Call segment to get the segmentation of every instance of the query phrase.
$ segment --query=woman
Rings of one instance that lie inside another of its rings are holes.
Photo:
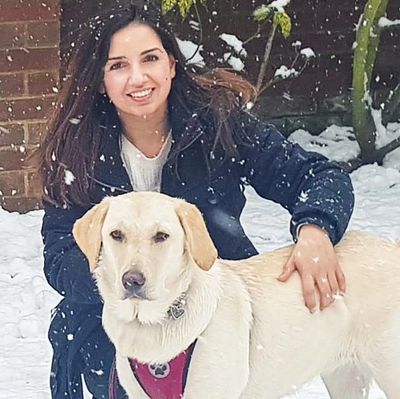
[[[347,225],[353,208],[353,194],[350,179],[339,167],[320,155],[306,152],[298,146],[287,141],[271,126],[260,121],[243,109],[255,91],[249,83],[226,71],[217,70],[201,75],[187,68],[173,35],[156,10],[146,7],[129,6],[118,8],[89,22],[71,65],[70,78],[64,88],[42,148],[40,169],[44,188],[44,215],[42,231],[44,243],[45,273],[50,284],[64,297],[55,310],[49,333],[54,352],[51,377],[52,398],[82,398],[81,373],[94,399],[108,398],[108,382],[114,351],[101,326],[102,304],[85,257],[74,242],[71,232],[74,221],[105,196],[116,195],[129,191],[152,190],[183,198],[197,205],[202,212],[211,235],[222,258],[237,259],[255,255],[257,251],[245,234],[239,220],[245,201],[243,190],[244,184],[251,184],[261,197],[280,203],[292,214],[290,230],[296,245],[279,279],[284,283],[296,269],[301,277],[306,307],[313,311],[319,306],[323,309],[331,303],[336,292],[345,292],[345,281],[332,246],[341,239]],[[316,301],[315,293],[320,295],[319,305]]]

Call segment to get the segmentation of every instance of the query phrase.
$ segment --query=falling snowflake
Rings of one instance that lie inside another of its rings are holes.
[[[72,183],[75,179],[75,177],[71,171],[67,170],[65,172],[65,180],[64,178],[65,184],[69,185],[73,184]]]

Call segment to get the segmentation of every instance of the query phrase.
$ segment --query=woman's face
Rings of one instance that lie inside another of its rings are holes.
[[[108,58],[104,71],[104,78],[103,83],[105,91],[117,110],[121,119],[128,120],[133,117],[152,118],[164,118],[167,111],[167,101],[173,79],[175,75],[175,59],[166,52],[158,35],[152,28],[145,24],[133,23],[116,32],[112,37]]]

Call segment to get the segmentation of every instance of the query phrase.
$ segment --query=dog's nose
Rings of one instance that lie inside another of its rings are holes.
[[[132,295],[137,294],[142,289],[144,285],[146,280],[143,274],[139,272],[131,271],[127,271],[129,272],[124,273],[122,277],[122,283],[125,289]]]

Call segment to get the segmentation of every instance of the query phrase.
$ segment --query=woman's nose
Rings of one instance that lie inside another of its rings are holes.
[[[145,72],[142,67],[138,66],[133,66],[131,69],[129,77],[129,83],[134,86],[140,86],[146,81],[147,77],[146,73]]]

